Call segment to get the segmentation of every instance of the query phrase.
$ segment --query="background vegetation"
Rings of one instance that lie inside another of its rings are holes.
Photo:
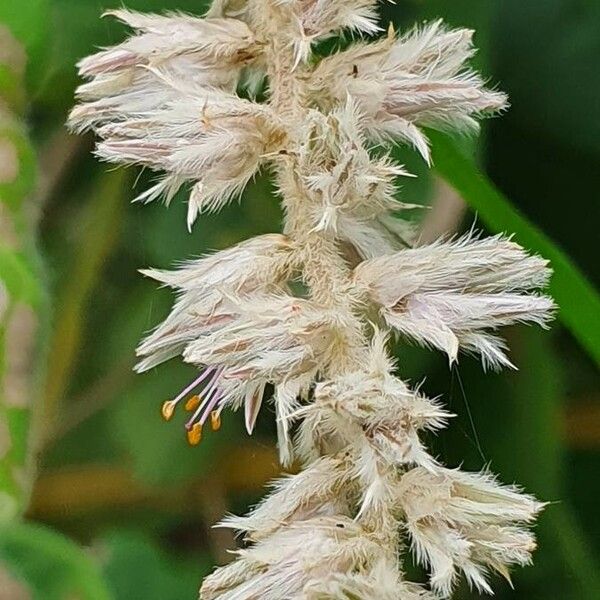
[[[103,10],[121,3],[110,0],[3,0],[0,4],[0,460],[0,599],[179,600],[195,598],[200,580],[235,542],[228,534],[209,528],[226,511],[243,511],[262,495],[264,483],[277,473],[272,414],[262,413],[255,436],[248,438],[239,415],[226,415],[223,429],[190,450],[178,425],[166,425],[159,417],[159,406],[190,377],[189,368],[175,362],[138,377],[131,373],[135,344],[168,310],[172,298],[135,272],[145,266],[169,267],[175,261],[280,228],[281,214],[265,178],[258,178],[240,203],[199,221],[190,235],[185,230],[185,204],[177,200],[168,211],[158,203],[145,207],[128,203],[147,178],[131,170],[111,170],[90,157],[91,138],[71,138],[62,127],[77,83],[74,63],[95,48],[122,39],[123,28],[99,17]],[[427,233],[476,225],[491,231],[511,231],[522,244],[552,259],[556,273],[551,289],[560,306],[559,320],[549,333],[517,327],[507,332],[519,372],[487,375],[467,357],[451,372],[442,356],[403,345],[398,350],[401,371],[432,395],[441,395],[459,417],[432,443],[446,463],[478,470],[488,464],[507,482],[516,481],[550,503],[538,526],[540,547],[535,566],[515,573],[515,590],[497,580],[498,598],[593,600],[600,597],[598,503],[600,431],[600,304],[593,285],[598,283],[598,193],[600,182],[600,4],[591,0],[402,0],[384,7],[382,20],[400,26],[441,16],[452,24],[476,28],[477,66],[511,96],[512,108],[504,117],[491,121],[478,141],[433,136],[435,168],[431,174],[413,152],[397,149],[404,163],[421,178],[403,185],[403,200],[433,206],[425,218]],[[128,7],[146,10],[179,9],[201,13],[201,0],[128,0]],[[457,598],[475,598],[474,593],[462,588]],[[416,579],[421,575],[409,564],[407,568]]]

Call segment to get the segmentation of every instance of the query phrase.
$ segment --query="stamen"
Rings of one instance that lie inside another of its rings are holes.
[[[211,426],[213,431],[217,431],[220,429],[221,425],[221,421],[220,412],[218,411],[212,411],[211,414]]]
[[[224,394],[222,390],[218,389],[216,394],[212,398],[205,408],[201,418],[199,422],[203,425],[206,421],[211,413],[218,403],[222,398]]]
[[[199,423],[195,423],[187,433],[188,442],[191,446],[195,446],[199,444],[202,438],[202,425]]]
[[[168,421],[173,417],[174,411],[177,405],[190,391],[196,387],[212,374],[213,376],[209,384],[211,386],[220,373],[222,369],[217,367],[209,366],[191,383],[172,400],[167,401],[163,403],[161,410],[162,415],[165,420]],[[193,400],[193,398],[186,403],[186,407]],[[192,408],[187,410],[194,410]]]
[[[205,407],[210,404],[214,396],[218,394],[218,389],[216,386],[211,388],[205,396],[202,402],[198,407],[194,413],[190,418],[185,425],[186,429],[190,429],[193,423],[198,420],[203,424],[206,419],[200,418],[199,420],[200,415],[204,415],[206,411],[205,412]]]
[[[201,402],[201,398],[199,395],[195,395],[190,398],[187,401],[185,405],[185,410],[188,411],[192,411],[197,409]]]
[[[205,406],[209,405],[214,397],[219,395],[219,389],[216,383],[223,370],[223,367],[219,367],[214,373],[214,375],[204,389],[204,398],[201,403],[185,425],[186,429],[190,430],[193,424],[198,418],[202,412]],[[204,424],[205,418],[200,420]]]

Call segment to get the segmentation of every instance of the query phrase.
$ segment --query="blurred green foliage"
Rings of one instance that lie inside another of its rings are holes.
[[[189,235],[185,229],[185,204],[177,198],[169,210],[158,204],[142,207],[128,202],[148,181],[131,170],[109,171],[90,156],[91,139],[71,139],[62,128],[77,83],[75,62],[98,47],[118,41],[125,30],[113,21],[99,18],[104,9],[121,5],[120,0],[6,0],[0,4],[0,19],[25,46],[29,61],[24,83],[0,66],[0,92],[16,114],[12,136],[20,150],[20,177],[0,192],[25,240],[23,253],[7,252],[0,239],[0,278],[13,296],[27,299],[44,319],[50,315],[43,288],[48,285],[53,306],[47,374],[41,359],[35,377],[46,386],[33,394],[43,402],[44,423],[49,431],[38,459],[38,475],[26,521],[7,524],[0,531],[0,572],[6,570],[37,599],[175,600],[195,597],[200,580],[233,541],[210,530],[210,525],[225,511],[242,511],[261,496],[265,474],[277,471],[268,451],[275,443],[272,413],[261,414],[255,436],[248,440],[238,415],[226,415],[222,431],[208,436],[197,450],[188,449],[178,423],[166,425],[159,419],[159,405],[192,376],[189,368],[174,361],[140,377],[130,373],[135,345],[168,311],[172,297],[135,273],[144,266],[168,267],[180,260],[280,227],[281,212],[266,177],[253,182],[242,201],[200,221]],[[517,233],[520,242],[552,259],[557,273],[553,284],[563,323],[546,332],[515,328],[508,332],[519,372],[485,375],[476,363],[466,358],[450,373],[443,358],[417,348],[398,346],[400,369],[408,379],[422,381],[430,396],[441,395],[458,417],[432,444],[446,463],[476,470],[489,463],[505,482],[516,481],[550,503],[541,519],[535,566],[515,573],[515,590],[498,580],[497,598],[591,600],[600,597],[597,563],[600,535],[596,505],[600,491],[597,476],[600,442],[598,372],[597,248],[598,194],[600,187],[600,70],[600,4],[589,0],[426,0],[406,0],[382,5],[382,21],[394,20],[400,29],[420,20],[442,17],[452,24],[476,28],[477,66],[511,96],[512,109],[491,123],[478,142],[434,137],[435,172],[458,190],[473,209],[463,224],[468,228],[476,214],[478,226]],[[419,179],[402,182],[402,199],[428,206],[434,194],[433,175],[413,152],[401,148],[397,155]],[[196,0],[128,0],[129,8],[145,10],[179,9],[201,13],[204,5]],[[26,219],[20,208],[29,205],[40,219]],[[46,274],[43,278],[36,246],[42,250]],[[476,594],[461,588],[458,598],[474,598]]]
[[[0,523],[21,513],[27,505],[33,477],[34,463],[34,449],[41,421],[34,418],[40,405],[36,398],[39,392],[42,370],[35,365],[44,362],[44,338],[48,331],[48,307],[42,263],[37,246],[35,221],[29,199],[33,193],[37,177],[35,151],[22,116],[26,109],[27,97],[24,80],[27,48],[33,48],[39,41],[38,19],[42,16],[40,11],[27,11],[22,16],[4,24],[0,14],[0,43],[3,47],[0,58],[0,192],[0,378],[3,382],[0,394]],[[24,31],[31,34],[21,36]]]
[[[82,553],[79,547],[66,537],[39,525],[20,523],[12,523],[0,527],[0,557],[4,563],[25,585],[35,600],[63,600],[67,598],[84,598],[88,600],[109,600],[110,596],[107,586],[101,575],[99,568],[91,558]]]

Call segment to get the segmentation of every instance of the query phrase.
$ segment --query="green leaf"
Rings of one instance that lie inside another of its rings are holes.
[[[77,598],[81,600],[109,600],[111,596],[103,580],[98,567],[77,545],[63,536],[43,526],[26,523],[11,523],[0,528],[0,560],[7,569],[29,587],[34,600],[64,600],[68,598]]]
[[[455,188],[491,231],[513,234],[518,242],[528,249],[541,255],[550,261],[554,272],[549,290],[559,307],[559,317],[595,361],[600,364],[600,298],[597,292],[577,267],[564,252],[510,203],[488,178],[479,172],[473,161],[461,152],[454,141],[445,135],[435,132],[430,132],[435,170],[449,185]]]

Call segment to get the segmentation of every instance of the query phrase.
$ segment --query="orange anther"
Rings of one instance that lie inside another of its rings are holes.
[[[200,396],[196,395],[194,395],[186,401],[185,408],[186,411],[192,411],[196,409],[197,409],[200,404],[201,400]]]
[[[168,422],[173,416],[176,404],[176,403],[171,400],[164,402],[161,409],[161,413],[163,417]]]
[[[221,420],[220,413],[217,411],[213,411],[211,414],[211,426],[213,431],[217,431],[220,429],[221,425]]]
[[[195,446],[199,444],[202,438],[202,425],[199,423],[195,423],[187,433],[188,442],[191,446]]]

